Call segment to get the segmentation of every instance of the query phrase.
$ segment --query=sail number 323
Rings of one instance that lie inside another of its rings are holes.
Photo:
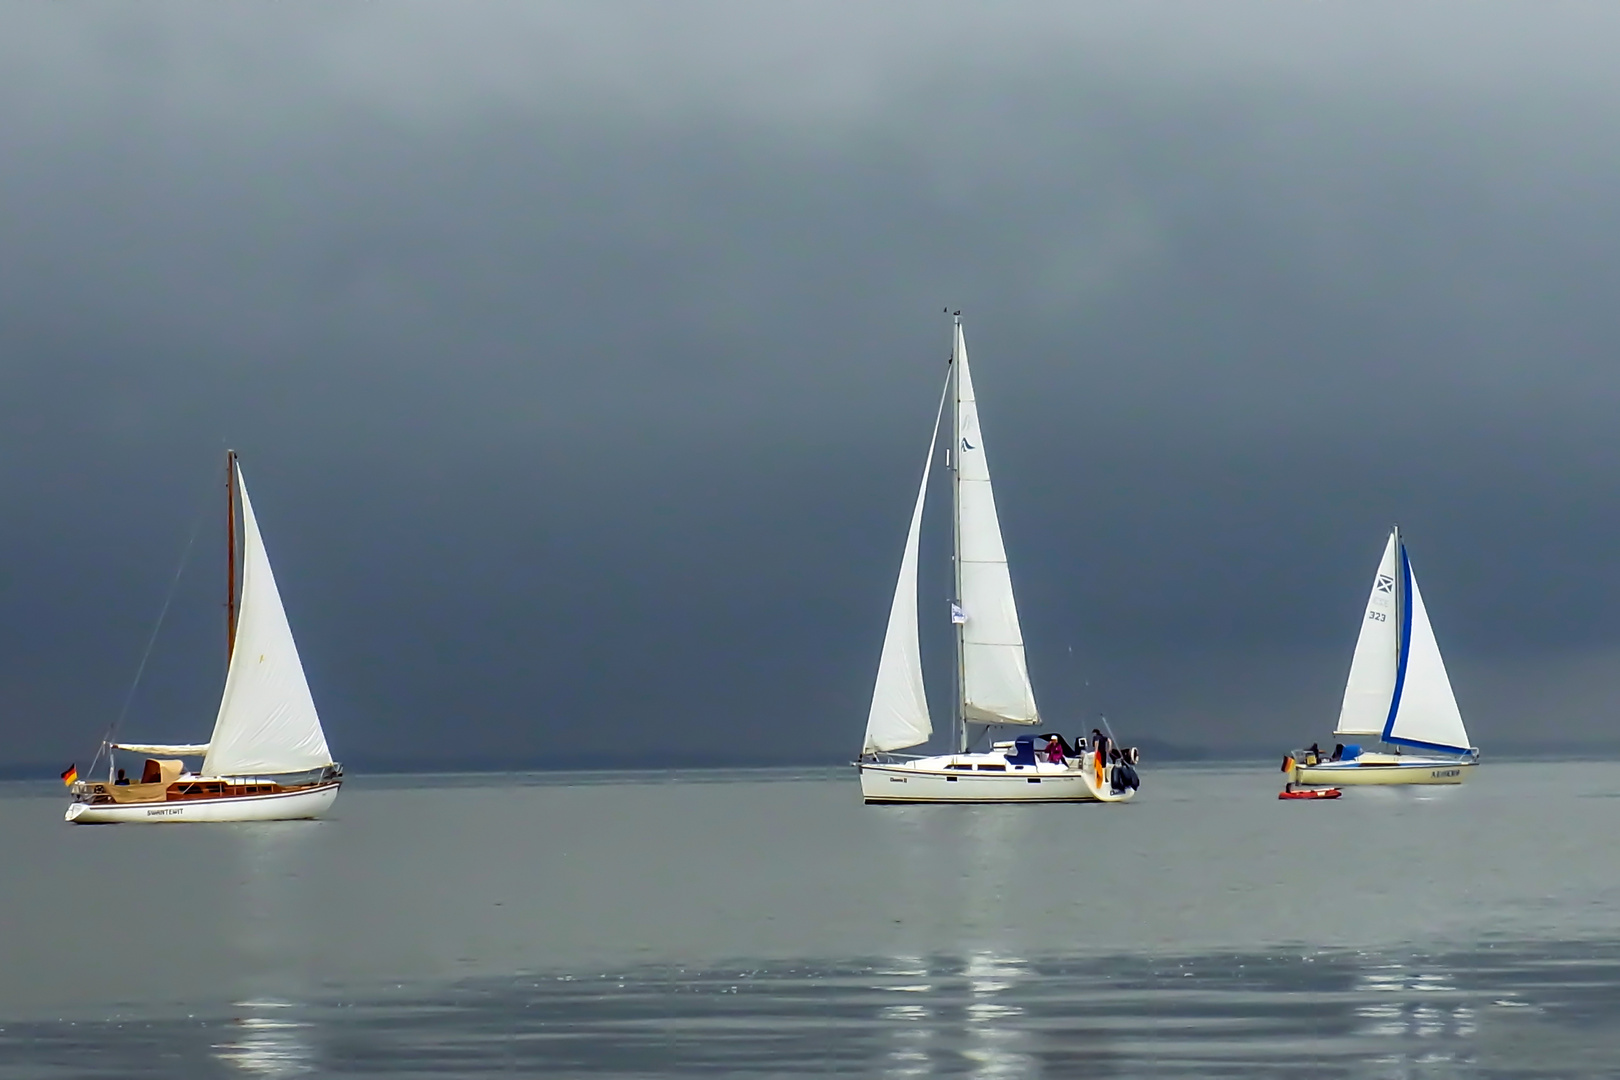
[[[1369,620],[1376,621],[1386,621],[1386,613],[1377,611],[1369,611],[1367,616]]]

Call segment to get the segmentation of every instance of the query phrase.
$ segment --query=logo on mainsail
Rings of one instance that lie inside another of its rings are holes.
[[[951,612],[951,622],[954,624],[964,624],[966,620],[965,614],[960,604],[956,601],[952,601],[950,606]]]
[[[968,440],[965,436],[962,439],[962,449],[967,450],[972,450],[976,449]]]
[[[1379,574],[1376,580],[1375,587],[1376,591],[1388,593],[1393,592],[1394,578],[1388,575]]]

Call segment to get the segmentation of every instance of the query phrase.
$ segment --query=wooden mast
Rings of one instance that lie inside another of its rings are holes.
[[[235,469],[236,455],[234,450],[228,450],[226,483],[227,493],[227,591],[226,602],[227,628],[227,664],[233,654],[237,622],[236,603],[236,542]]]

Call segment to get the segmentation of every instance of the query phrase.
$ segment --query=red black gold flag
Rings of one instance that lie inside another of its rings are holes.
[[[62,780],[65,786],[72,786],[77,780],[79,775],[75,764],[68,767],[61,775]]]

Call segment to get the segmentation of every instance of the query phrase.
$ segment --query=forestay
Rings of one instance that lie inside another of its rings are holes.
[[[1026,666],[1025,652],[987,462],[963,333],[958,322],[955,341],[958,412],[956,458],[957,462],[960,596],[964,619],[962,630],[962,683],[964,715],[968,721],[993,724],[1038,724],[1040,720]]]
[[[1377,571],[1364,614],[1335,731],[1336,736],[1381,737],[1390,712],[1397,672],[1400,624],[1397,600],[1397,532],[1392,530]]]
[[[1461,753],[1470,750],[1469,739],[1405,547],[1402,543],[1399,554],[1405,590],[1402,636],[1402,657],[1395,694],[1383,732],[1384,741],[1394,744]]]
[[[246,488],[238,468],[236,477],[241,498],[243,525],[243,573],[241,602],[235,642],[219,712],[202,770],[205,776],[235,776],[299,772],[324,767],[332,760],[283,607]]]
[[[932,732],[920,655],[918,616],[918,569],[920,530],[928,484],[945,397],[942,393],[908,532],[892,603],[867,723],[863,753],[883,752],[916,745],[927,740]]]

